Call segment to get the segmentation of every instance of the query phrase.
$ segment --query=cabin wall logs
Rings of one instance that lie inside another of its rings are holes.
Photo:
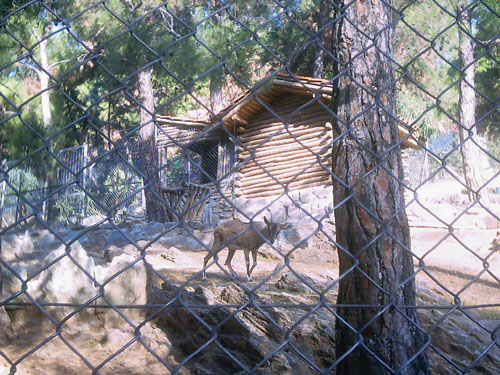
[[[250,198],[282,194],[286,185],[290,191],[316,186],[331,185],[331,176],[332,114],[321,104],[317,101],[312,102],[311,96],[302,96],[291,94],[283,94],[269,105],[275,114],[263,108],[259,113],[250,119],[246,125],[239,125],[237,134],[241,144],[238,148],[238,156],[240,164],[238,186],[240,195]]]

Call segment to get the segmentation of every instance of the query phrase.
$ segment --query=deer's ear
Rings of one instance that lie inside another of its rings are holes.
[[[264,223],[265,221],[266,225],[270,226],[268,225],[270,224],[267,218],[265,216],[264,219]]]

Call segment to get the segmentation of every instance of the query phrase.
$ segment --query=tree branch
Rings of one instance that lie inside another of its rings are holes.
[[[73,57],[75,58],[66,59],[55,62],[49,65],[48,70],[49,68],[49,70],[58,65],[68,62],[73,61],[78,59],[78,57]]]
[[[494,38],[487,40],[481,40],[475,39],[477,44],[479,44],[483,47],[497,46],[500,45],[500,37],[496,37],[498,38]]]
[[[33,70],[36,74],[40,77],[42,73],[40,69],[35,65],[25,62],[20,61],[16,64],[22,65]]]
[[[167,25],[169,31],[178,38],[180,37],[180,34],[175,31],[174,28],[174,17],[169,12],[162,8],[159,8],[160,13],[166,24],[166,27]]]

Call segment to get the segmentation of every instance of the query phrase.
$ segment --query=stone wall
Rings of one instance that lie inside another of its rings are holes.
[[[285,221],[294,222],[306,220],[320,219],[324,217],[331,217],[333,210],[333,189],[331,185],[324,185],[292,191],[285,195],[255,198],[237,197],[233,199],[230,193],[225,194],[226,199],[223,198],[220,193],[215,193],[210,199],[205,213],[207,221],[215,223],[222,221],[233,219],[248,221],[252,218],[256,220],[262,221],[265,215],[267,217],[271,216],[274,221]],[[287,206],[288,216],[285,208]]]

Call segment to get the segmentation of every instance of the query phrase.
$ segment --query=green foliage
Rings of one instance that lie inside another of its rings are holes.
[[[19,169],[15,168],[11,173],[9,177],[11,183],[23,194],[39,188],[43,185],[39,178],[32,171],[20,168]]]
[[[483,95],[478,95],[479,102],[478,109],[478,118],[482,119],[480,126],[491,134],[495,134],[495,139],[500,133],[500,112],[498,108],[500,101],[500,37],[499,33],[500,13],[500,1],[496,0],[491,0],[486,2],[486,6],[478,7],[474,15],[476,20],[476,38],[484,43],[476,45],[475,55],[478,60],[476,67],[476,79],[477,87]]]
[[[448,132],[453,126],[453,121],[449,118],[457,115],[458,92],[456,64],[458,60],[458,28],[453,17],[431,0],[422,0],[411,4],[406,1],[396,1],[396,5],[401,11],[401,21],[397,23],[394,39],[395,43],[395,58],[398,62],[397,74],[403,78],[398,86],[398,114],[411,123],[417,120],[416,126],[425,137],[429,137],[436,133]]]
[[[491,129],[486,132],[487,147],[491,155],[495,157],[498,160],[500,160],[500,131],[497,129]]]
[[[51,140],[53,149],[80,144],[89,136],[95,144],[104,143],[105,136],[117,131],[123,135],[140,125],[140,112],[137,73],[152,61],[153,86],[158,114],[180,115],[204,105],[209,107],[208,98],[226,85],[231,76],[241,87],[249,87],[271,71],[289,64],[291,72],[310,76],[317,47],[313,42],[321,22],[320,6],[327,3],[326,16],[330,21],[335,15],[332,3],[324,0],[246,1],[145,0],[141,1],[110,0],[97,4],[94,0],[33,2],[20,12],[11,13],[29,2],[0,0],[0,14],[7,17],[7,28],[29,48],[24,48],[3,29],[0,33],[0,67],[0,122],[0,159],[20,158],[42,147],[51,135],[58,134]],[[398,63],[398,111],[403,118],[416,124],[422,135],[429,138],[438,133],[449,131],[458,112],[458,26],[454,17],[432,0],[407,1],[397,0],[394,6],[401,11],[394,35],[396,59]],[[482,128],[496,131],[500,122],[498,103],[500,95],[500,43],[487,43],[476,48],[477,64],[477,87],[489,100],[479,96],[478,116]],[[43,127],[39,77],[29,64],[40,61],[40,45],[36,34],[48,36],[47,50],[52,78],[48,85],[59,84],[50,90],[52,121],[49,128]],[[474,35],[481,40],[498,39],[499,0],[478,3],[474,11]],[[332,77],[333,62],[326,58],[323,73],[325,77]],[[325,46],[330,49],[334,39],[330,27],[325,30]],[[452,11],[460,5],[461,1],[447,1],[441,5]],[[71,35],[62,20],[70,20]],[[49,166],[54,161],[37,154]]]
[[[57,222],[67,224],[69,219],[76,216],[80,219],[82,215],[81,210],[84,204],[85,199],[84,194],[64,194],[56,201],[55,206],[57,210],[57,214],[56,219]]]

